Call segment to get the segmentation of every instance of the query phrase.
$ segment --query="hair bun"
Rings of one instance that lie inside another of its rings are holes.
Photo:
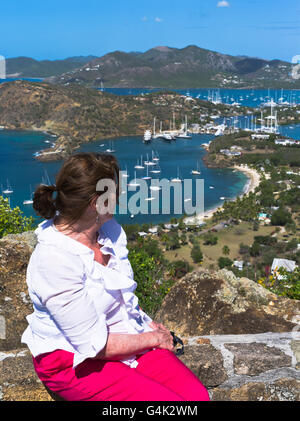
[[[56,212],[55,201],[52,196],[54,191],[57,191],[56,185],[50,185],[40,184],[37,188],[34,193],[33,200],[33,207],[37,214],[41,216],[46,219],[50,219],[54,217]]]

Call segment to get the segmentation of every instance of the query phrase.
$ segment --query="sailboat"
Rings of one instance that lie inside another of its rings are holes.
[[[161,171],[160,167],[158,163],[156,163],[156,167],[150,171],[150,172],[154,174],[158,173],[157,174],[161,172]]]
[[[187,118],[187,114],[185,117],[185,124],[183,125],[184,131],[180,133],[175,137],[179,138],[192,138],[192,136],[188,134],[188,129]]]
[[[127,171],[127,165],[125,166],[125,170],[122,174],[122,177],[127,178],[129,177],[129,175]]]
[[[151,161],[149,161],[149,158],[147,153],[147,161],[144,162],[145,165],[148,166],[156,165],[155,162]]]
[[[153,133],[152,138],[155,139],[159,138],[160,136],[160,134],[157,134],[156,131],[156,117],[154,117],[153,128]]]
[[[134,181],[129,183],[128,186],[132,187],[136,187],[140,185],[141,184],[137,183],[136,176],[136,171],[134,172],[135,176]]]
[[[176,177],[172,179],[171,178],[171,182],[182,182],[182,180],[179,176],[179,167],[177,167],[177,177]]]
[[[155,155],[154,153],[152,156],[152,161],[159,161],[160,157],[159,159],[159,156],[157,151]]]
[[[149,168],[147,165],[146,170],[146,176],[145,176],[141,178],[145,180],[151,179],[151,176],[149,176]]]
[[[32,198],[33,194],[32,189],[30,184],[30,199],[24,200],[23,203],[24,205],[28,205],[33,203],[33,199]]]
[[[137,162],[137,166],[136,164],[134,168],[137,169],[144,169],[145,167],[143,165],[143,160],[141,155],[141,160],[140,165],[138,160]]]
[[[200,175],[201,173],[201,172],[199,168],[199,163],[197,160],[197,170],[193,170],[192,169],[191,174],[196,175]]]
[[[107,150],[106,148],[106,152],[110,153],[114,153],[115,151],[113,148],[113,143],[111,140],[110,145],[110,146]]]
[[[7,180],[7,189],[3,190],[2,193],[7,194],[12,194],[13,192],[13,191],[9,183],[9,180]]]

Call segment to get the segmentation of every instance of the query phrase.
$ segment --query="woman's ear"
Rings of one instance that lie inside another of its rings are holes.
[[[92,200],[91,200],[89,205],[92,211],[97,212],[97,201],[99,196],[96,195]]]

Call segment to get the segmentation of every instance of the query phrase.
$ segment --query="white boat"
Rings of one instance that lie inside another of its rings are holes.
[[[114,153],[115,151],[113,148],[113,143],[111,140],[109,148],[106,149],[106,152],[110,153]]]
[[[225,200],[225,197],[220,197],[220,200]]]
[[[201,173],[201,172],[199,168],[199,163],[197,160],[197,170],[193,170],[192,169],[191,174],[196,175],[200,175]]]
[[[33,199],[32,198],[33,194],[32,189],[30,184],[30,199],[24,200],[23,203],[24,205],[28,205],[33,203]]]
[[[140,186],[140,184],[136,182],[136,172],[134,173],[135,175],[134,181],[131,182],[127,185],[130,187],[136,187]]]
[[[2,193],[7,194],[12,194],[13,192],[13,191],[10,185],[8,179],[7,181],[7,189],[3,190]]]
[[[210,189],[214,189],[214,186],[209,186]]]
[[[170,141],[173,140],[174,140],[174,139],[172,135],[168,133],[161,133],[159,136],[161,139]]]
[[[155,155],[154,153],[152,156],[152,161],[159,161],[160,159],[158,154],[157,151]]]
[[[161,187],[159,186],[150,186],[150,190],[157,191],[161,190]]]
[[[151,176],[149,176],[149,168],[147,165],[146,170],[146,176],[142,177],[142,179],[147,180],[151,179]]]
[[[179,166],[177,169],[177,177],[176,177],[172,179],[171,178],[171,182],[181,183],[182,181],[182,180],[179,175]]]
[[[146,130],[144,133],[144,137],[143,138],[144,142],[149,142],[152,138],[152,132],[150,130]]]
[[[182,138],[189,139],[193,137],[186,132],[182,132],[184,133],[180,133],[175,137],[180,138]]]
[[[143,160],[141,155],[141,158],[140,165],[138,160],[137,165],[133,168],[138,169],[144,169],[145,167],[141,164],[143,164]]]
[[[149,161],[149,158],[147,153],[147,159],[148,160],[144,161],[144,164],[147,166],[151,166],[156,165],[156,163],[152,161]]]
[[[151,173],[156,174],[160,173],[161,171],[160,167],[157,167],[157,168],[150,171]]]
[[[188,130],[187,115],[185,117],[185,122],[182,126],[182,131],[177,134],[176,137],[179,138],[184,138],[188,139],[193,137],[192,136],[188,134]]]

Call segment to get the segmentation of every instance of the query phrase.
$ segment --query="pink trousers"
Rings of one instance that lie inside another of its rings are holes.
[[[131,368],[123,363],[96,359],[87,359],[74,370],[72,366],[73,362],[73,354],[63,350],[57,350],[53,352],[40,355],[33,359],[35,369],[40,380],[51,390],[67,401],[209,401],[208,392],[196,376],[170,351],[157,349],[148,352],[138,358],[139,365],[135,368]]]

